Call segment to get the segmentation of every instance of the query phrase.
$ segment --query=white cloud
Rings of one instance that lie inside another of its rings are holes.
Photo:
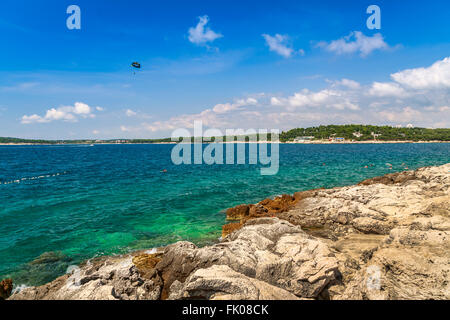
[[[373,96],[380,97],[403,97],[407,94],[405,90],[401,86],[396,83],[388,83],[374,82],[371,87],[369,91],[369,94]]]
[[[275,36],[271,36],[267,34],[262,34],[265,40],[267,45],[269,46],[269,50],[275,52],[280,55],[286,58],[288,58],[292,56],[294,50],[290,47],[288,47],[288,43],[287,43],[289,39],[286,35],[275,34]]]
[[[359,83],[353,80],[345,79],[340,80],[342,81],[338,81],[338,84],[355,90],[360,88],[361,87]]]
[[[101,107],[97,106],[96,109],[98,111],[104,111],[105,109]]]
[[[199,17],[199,23],[194,27],[189,28],[188,32],[189,36],[188,37],[189,41],[195,44],[199,45],[204,44],[208,42],[212,42],[217,39],[223,37],[223,35],[215,32],[206,26],[209,21],[209,17],[206,15]]]
[[[427,68],[422,68],[410,69],[395,73],[391,75],[392,79],[402,85],[415,89],[423,89],[450,88],[450,57],[448,57],[436,62],[431,66]]]
[[[331,107],[340,110],[348,109],[351,110],[359,110],[360,108],[358,105],[348,100],[344,100],[346,101],[336,103],[331,105]]]
[[[128,117],[132,117],[137,115],[138,114],[134,111],[130,109],[127,109],[125,112],[126,116]]]
[[[410,107],[406,107],[399,111],[392,111],[386,110],[378,112],[378,114],[381,118],[383,120],[391,122],[403,122],[401,123],[409,122],[415,120],[416,122],[420,120],[422,116],[422,112],[421,112]]]
[[[358,110],[359,108],[356,102],[351,102],[349,96],[346,91],[331,89],[326,89],[315,92],[313,92],[307,89],[303,89],[302,91],[298,92],[291,96],[286,98],[276,97],[271,97],[271,104],[274,106],[281,106],[285,107],[289,110],[292,111],[299,108],[318,107],[333,108],[341,110],[345,109]]]
[[[220,114],[229,112],[237,109],[240,107],[248,105],[253,105],[257,104],[257,100],[253,98],[248,98],[246,99],[240,99],[233,103],[218,104],[213,107],[212,109],[215,113],[219,113]]]
[[[224,103],[226,104],[218,104],[213,107],[213,111],[217,113],[224,113],[237,109],[238,107],[237,105],[228,103]]]
[[[74,107],[68,107],[68,112],[72,112],[75,114],[83,115],[87,115],[91,113],[91,108],[86,104],[78,102],[77,101],[74,105]]]
[[[305,88],[287,97],[279,96],[270,97],[270,105],[277,108],[281,112],[310,114],[318,112],[323,114],[323,119],[328,119],[332,109],[337,110],[346,118],[346,124],[352,119],[360,119],[359,123],[391,124],[395,125],[399,123],[405,125],[411,122],[417,125],[429,127],[450,127],[450,108],[448,104],[450,97],[450,91],[446,81],[449,74],[447,70],[450,58],[446,58],[435,63],[431,67],[414,69],[399,72],[390,76],[394,81],[386,82],[374,82],[365,86],[348,78],[336,81],[328,81],[331,87],[313,92]],[[362,109],[363,112],[354,112]],[[416,82],[419,78],[421,83]]]
[[[362,86],[356,81],[352,80],[343,78],[343,79],[336,81],[329,81],[332,85],[334,87],[344,87],[355,90],[359,89]]]
[[[21,124],[28,124],[36,122],[45,122],[42,117],[41,117],[36,114],[34,114],[29,116],[25,115],[22,118]]]
[[[98,135],[100,132],[98,130],[94,130],[91,132],[95,135]]]
[[[73,106],[64,106],[57,108],[52,108],[46,111],[46,113],[43,117],[36,114],[30,115],[23,115],[21,122],[22,124],[41,123],[45,123],[62,120],[60,121],[76,122],[80,118],[92,118],[96,116],[92,113],[92,109],[89,105],[80,102],[76,102]]]
[[[372,36],[365,36],[362,32],[358,31],[353,31],[348,36],[329,42],[320,42],[317,46],[321,47],[330,52],[333,52],[337,54],[347,54],[359,52],[361,56],[365,57],[375,50],[389,49],[389,45],[385,42],[383,36],[378,33]]]

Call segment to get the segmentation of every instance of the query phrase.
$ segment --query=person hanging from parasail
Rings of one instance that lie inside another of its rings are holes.
[[[141,67],[141,64],[138,62],[132,62],[131,66],[134,68],[133,74],[135,74],[135,70],[138,69],[142,68]]]

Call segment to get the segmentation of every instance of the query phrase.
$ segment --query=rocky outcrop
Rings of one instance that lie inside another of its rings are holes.
[[[88,263],[80,268],[76,267],[72,269],[69,273],[45,285],[37,287],[26,288],[17,293],[12,295],[10,299],[23,300],[34,300],[38,299],[51,300],[115,300],[119,299],[124,300],[155,300],[159,298],[161,287],[157,285],[151,280],[146,279],[142,277],[137,268],[132,262],[132,256],[124,257],[109,257]]]
[[[368,179],[364,180],[357,185],[365,185],[380,184],[391,185],[400,183],[404,183],[410,180],[414,180],[418,178],[417,177],[415,173],[415,171],[404,171],[402,172],[394,173]]]
[[[300,300],[297,296],[287,291],[271,285],[259,280],[246,276],[241,273],[236,272],[226,265],[214,265],[206,269],[200,269],[196,271],[183,283],[177,281],[172,284],[170,292],[172,292],[169,298],[173,300],[184,299],[196,299],[200,298],[212,300]]]
[[[5,279],[0,282],[0,300],[4,300],[8,298],[11,294],[13,287],[13,283],[12,279]]]
[[[291,299],[450,299],[450,164],[438,167],[431,167],[367,180],[358,185],[331,189],[312,190],[262,201],[255,205],[243,205],[227,210],[227,218],[238,222],[224,226],[222,242],[201,248],[189,242],[178,242],[156,252],[142,252],[131,255],[96,259],[43,286],[28,288],[12,295],[11,299]]]
[[[198,248],[191,243],[181,242],[166,247],[162,260],[156,267],[164,281],[165,290],[168,290],[175,281],[183,282],[196,270],[209,268],[214,265],[226,265],[233,270],[247,277],[256,279],[281,288],[303,298],[313,298],[318,296],[325,286],[337,277],[337,261],[326,244],[306,234],[299,228],[276,218],[263,218],[248,221],[243,228],[231,234],[222,243],[202,248]]]
[[[403,226],[408,226],[420,217],[424,218],[448,213],[448,204],[450,177],[448,170],[450,164],[439,167],[422,168],[415,171],[402,173],[396,175],[401,182],[395,184],[373,183],[368,183],[361,185],[322,190],[317,190],[313,196],[299,201],[295,208],[287,212],[279,214],[278,217],[300,226],[308,232],[335,240],[351,233],[358,232],[369,234],[382,234],[387,235],[394,227]],[[385,180],[375,178],[371,182]],[[387,175],[390,182],[393,175]]]
[[[360,185],[319,191],[315,196],[304,200],[295,209],[278,216],[302,227],[307,232],[323,238],[337,258],[342,278],[330,284],[323,294],[332,299],[450,299],[450,233],[450,164],[439,167],[430,167],[368,180]]]

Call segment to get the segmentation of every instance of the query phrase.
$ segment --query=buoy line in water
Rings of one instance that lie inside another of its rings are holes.
[[[20,183],[24,181],[41,179],[46,178],[54,177],[66,174],[68,172],[66,171],[65,171],[61,173],[50,174],[37,176],[31,177],[27,177],[19,179],[12,180],[6,181],[0,181],[0,185],[4,185],[11,184]]]

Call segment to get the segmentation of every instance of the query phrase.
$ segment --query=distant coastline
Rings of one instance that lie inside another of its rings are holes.
[[[317,144],[362,144],[399,143],[446,143],[450,142],[450,128],[431,129],[429,128],[409,127],[405,128],[401,127],[362,125],[328,125],[323,126],[304,128],[297,128],[281,132],[276,140],[278,140],[282,143]],[[58,145],[79,144],[83,145],[106,144],[171,144],[178,143],[170,138],[144,139],[145,138],[135,139],[116,138],[112,139],[83,139],[63,140],[27,139],[8,137],[0,137],[0,145]],[[272,137],[270,133],[263,136],[253,133],[248,133],[244,131],[241,135],[233,136],[203,137],[205,143],[217,141],[225,143],[267,143]],[[196,137],[183,137],[182,141],[189,141],[194,142]]]
[[[413,144],[436,143],[450,143],[450,141],[431,140],[429,141],[394,141],[396,140],[388,141],[377,140],[375,141],[371,140],[367,141],[346,141],[340,142],[324,140],[313,140],[315,141],[296,142],[292,141],[282,142],[278,142],[281,144],[331,144],[336,145],[349,144],[406,144],[410,143]],[[177,142],[144,142],[140,143],[132,142],[124,142],[116,143],[110,142],[100,143],[81,142],[79,143],[12,143],[0,143],[0,146],[53,146],[76,145],[131,145],[168,144],[177,144]],[[257,143],[259,144],[274,143],[270,141],[222,141],[224,142],[217,142],[227,144],[232,143],[236,144],[243,143]],[[206,141],[202,143],[210,143]]]

